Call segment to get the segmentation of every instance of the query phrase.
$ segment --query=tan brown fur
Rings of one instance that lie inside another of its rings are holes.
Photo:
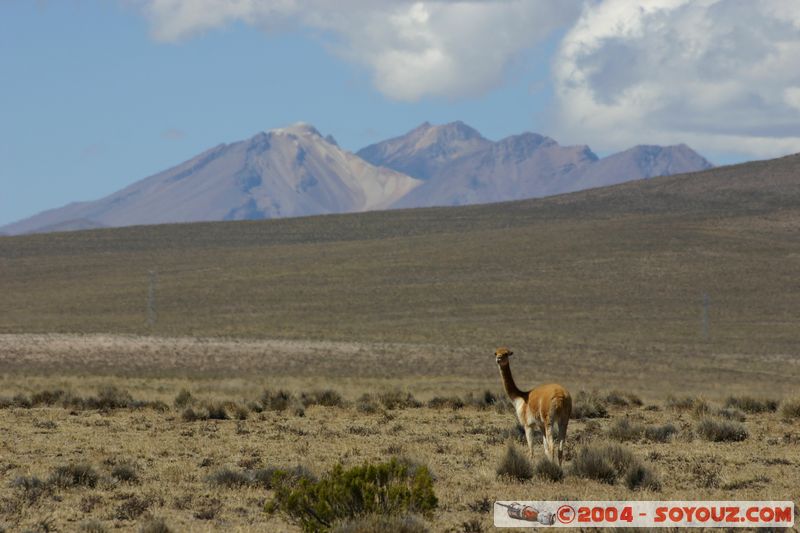
[[[529,391],[522,391],[515,384],[510,368],[509,357],[514,353],[505,347],[501,347],[495,350],[495,355],[505,390],[514,404],[518,422],[524,427],[531,457],[533,457],[533,431],[535,427],[539,428],[543,435],[543,445],[545,454],[551,461],[555,462],[556,452],[555,444],[558,443],[558,462],[560,466],[563,461],[563,448],[572,407],[572,402],[570,394],[563,386],[554,383],[541,385]]]

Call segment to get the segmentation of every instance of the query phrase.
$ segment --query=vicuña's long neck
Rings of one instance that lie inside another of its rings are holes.
[[[511,374],[510,365],[499,365],[501,375],[504,387],[507,393],[512,400],[520,397],[524,397],[524,393],[516,385]]]

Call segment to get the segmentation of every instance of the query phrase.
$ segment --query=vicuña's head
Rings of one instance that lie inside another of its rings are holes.
[[[509,365],[509,357],[514,354],[509,348],[505,347],[500,347],[495,350],[496,361],[498,365]]]

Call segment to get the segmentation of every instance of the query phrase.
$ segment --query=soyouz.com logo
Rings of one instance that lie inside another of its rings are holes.
[[[790,528],[794,526],[794,503],[790,501],[496,501],[494,507],[494,526],[499,527],[622,527],[771,527]]]

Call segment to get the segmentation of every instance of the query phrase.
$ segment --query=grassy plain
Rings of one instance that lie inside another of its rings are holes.
[[[262,512],[270,491],[251,486],[229,489],[208,482],[215,470],[303,465],[320,475],[340,460],[351,466],[397,454],[420,460],[433,469],[441,509],[429,523],[433,531],[486,530],[491,520],[479,503],[486,499],[634,498],[800,499],[800,425],[776,412],[745,414],[745,441],[709,443],[698,435],[699,411],[667,408],[668,397],[704,397],[713,417],[729,395],[787,400],[799,394],[800,298],[800,162],[796,157],[713,170],[700,176],[678,176],[541,200],[448,209],[428,209],[270,221],[142,227],[0,238],[0,396],[7,399],[0,414],[0,524],[19,529],[72,531],[83,525],[135,531],[153,514],[178,531],[293,530],[287,520]],[[567,475],[563,483],[498,479],[495,471],[514,427],[512,413],[498,409],[381,408],[370,414],[355,408],[359,395],[397,389],[422,400],[501,390],[492,354],[497,344],[509,344],[517,354],[511,364],[520,387],[557,380],[574,392],[618,389],[641,396],[644,406],[609,406],[609,418],[572,421],[567,464],[583,444],[608,440],[611,427],[625,417],[639,426],[675,425],[679,432],[664,444],[641,436],[625,443],[661,479],[661,492],[635,491]],[[335,389],[350,403],[344,407],[309,406],[302,417],[292,412],[249,412],[246,420],[186,420],[172,401],[183,388],[201,401],[221,401],[246,406],[267,389],[293,391]],[[127,390],[137,399],[165,402],[169,409],[26,407],[12,397],[57,389],[88,396],[109,384]],[[94,487],[55,487],[33,499],[15,479],[35,477],[45,482],[56,468],[78,462],[88,463],[100,476]],[[155,325],[147,323],[148,271],[157,270]],[[121,463],[133,465],[139,481],[116,481],[111,472]],[[703,295],[710,297],[704,328]]]

